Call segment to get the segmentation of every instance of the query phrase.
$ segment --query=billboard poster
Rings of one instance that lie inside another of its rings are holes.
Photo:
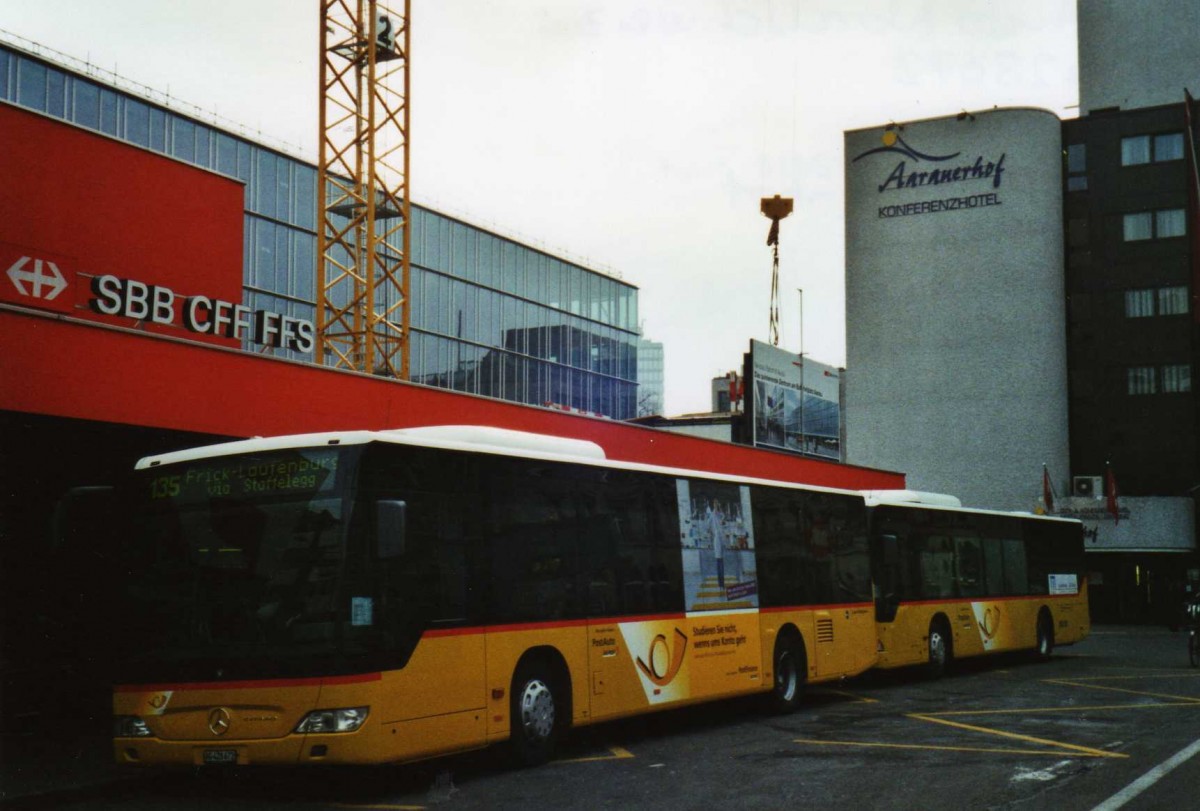
[[[747,486],[720,482],[677,479],[677,494],[683,564],[685,601],[688,611],[735,610],[759,607],[750,493]]]
[[[753,443],[757,446],[775,448],[833,460],[841,460],[841,374],[839,369],[758,341],[751,341],[750,363],[746,375],[753,387],[752,400]]]

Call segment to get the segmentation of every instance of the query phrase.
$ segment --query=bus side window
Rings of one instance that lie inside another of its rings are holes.
[[[580,593],[579,572],[579,540],[580,518],[577,511],[575,468],[536,461],[496,457],[487,461],[490,516],[489,540],[493,570],[490,579],[499,586],[492,589],[491,619],[497,622],[576,618],[584,615],[586,605]]]
[[[826,500],[834,529],[833,542],[835,553],[833,557],[835,598],[839,602],[865,602],[871,599],[870,561],[865,512],[854,499],[845,496],[829,495]]]
[[[674,480],[666,477],[648,475],[643,482],[645,494],[648,500],[649,529],[652,549],[652,562],[650,572],[652,604],[656,611],[682,611],[684,606],[683,589],[683,578],[679,518]]]
[[[753,527],[756,542],[757,566],[762,606],[804,605],[806,590],[802,570],[797,498],[794,494],[773,488],[755,487],[751,489]]]
[[[984,572],[986,585],[985,592],[986,596],[1006,596],[1008,593],[1005,586],[1004,577],[1003,552],[1003,541],[998,538],[986,538],[981,541],[983,546]]]
[[[877,575],[876,614],[877,621],[890,622],[895,618],[901,599],[902,572],[899,539],[895,534],[882,534],[875,537],[875,550],[879,568]]]
[[[955,597],[954,551],[952,539],[946,536],[929,535],[917,539],[920,554],[921,590],[920,597],[928,599]]]
[[[623,585],[632,578],[627,573],[633,566],[619,553],[618,548],[627,536],[637,534],[637,527],[645,517],[639,514],[638,506],[620,486],[620,482],[609,482],[600,477],[590,477],[578,492],[580,551],[585,593],[585,607],[589,616],[602,616],[622,613]],[[620,472],[612,471],[618,478]]]
[[[980,541],[977,537],[954,537],[959,596],[968,597],[977,597],[984,595],[983,572],[983,561],[980,546]]]
[[[1030,594],[1027,570],[1025,543],[1019,538],[1006,538],[1001,541],[1003,549],[1004,585],[1005,595],[1018,596]]]

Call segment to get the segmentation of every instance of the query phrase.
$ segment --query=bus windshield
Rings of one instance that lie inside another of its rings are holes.
[[[203,679],[255,675],[256,668],[268,665],[273,673],[295,672],[300,659],[327,658],[337,653],[345,637],[338,625],[345,620],[340,590],[346,557],[348,487],[354,451],[324,447],[207,458],[139,471],[134,480],[133,500],[135,559],[138,563],[131,587],[133,664],[140,676]]]

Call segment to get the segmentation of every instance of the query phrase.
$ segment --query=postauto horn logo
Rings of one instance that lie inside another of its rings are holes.
[[[882,146],[869,149],[856,156],[851,162],[856,163],[870,156],[882,154],[897,154],[903,157],[877,189],[881,193],[891,190],[910,189],[985,179],[991,179],[993,188],[1000,188],[1006,153],[993,160],[986,160],[981,154],[972,162],[955,161],[962,155],[961,151],[943,155],[930,154],[916,150],[893,130],[883,132]],[[909,168],[909,163],[922,165],[914,169]],[[950,162],[956,162],[955,166],[944,166]],[[926,164],[943,164],[926,168]]]
[[[687,652],[689,645],[688,635],[669,621],[641,621],[618,624],[627,650],[634,654],[633,665],[647,700],[651,704],[659,704],[689,698],[690,684]]]
[[[646,678],[659,687],[666,687],[675,677],[681,668],[688,641],[687,636],[677,628],[674,629],[675,641],[672,652],[664,634],[657,634],[651,643],[647,655],[649,664],[639,656],[635,662]]]

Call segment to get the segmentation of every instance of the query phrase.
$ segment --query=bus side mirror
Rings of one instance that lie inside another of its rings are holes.
[[[406,502],[395,500],[381,500],[376,503],[375,523],[378,556],[381,560],[401,557],[405,553]]]

